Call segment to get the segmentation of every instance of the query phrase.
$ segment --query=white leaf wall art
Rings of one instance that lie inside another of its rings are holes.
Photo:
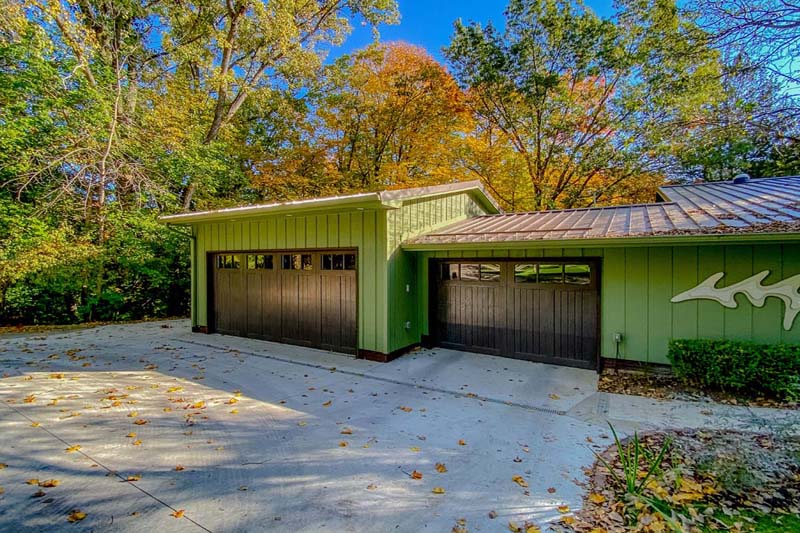
[[[703,299],[714,300],[728,308],[737,308],[735,297],[736,293],[743,293],[755,307],[762,307],[767,297],[776,297],[783,301],[785,306],[783,324],[785,330],[790,330],[796,317],[800,312],[800,273],[770,285],[762,286],[762,281],[770,274],[770,270],[765,270],[732,285],[720,288],[716,287],[717,282],[725,276],[724,271],[712,275],[695,287],[674,296],[670,301],[674,303],[695,299]]]

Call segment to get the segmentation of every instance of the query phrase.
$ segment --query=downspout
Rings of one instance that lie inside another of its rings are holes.
[[[190,297],[191,307],[190,312],[192,321],[197,320],[197,293],[196,288],[197,279],[196,270],[197,266],[196,255],[196,235],[194,235],[193,226],[190,233],[183,232],[173,227],[168,223],[164,224],[168,230],[183,237],[190,239],[190,254],[191,264],[190,268],[191,286],[190,288],[191,292]]]

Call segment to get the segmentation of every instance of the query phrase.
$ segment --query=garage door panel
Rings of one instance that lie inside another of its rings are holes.
[[[279,340],[281,337],[281,316],[280,293],[280,275],[275,271],[271,271],[261,277],[261,334],[265,340]]]
[[[558,263],[549,260],[541,265],[521,264],[520,282],[515,275],[516,260],[497,264],[494,259],[475,259],[462,263],[450,261],[435,265],[432,271],[438,273],[434,294],[434,337],[441,346],[524,359],[591,368],[596,367],[598,312],[597,274],[594,267],[584,262]],[[491,275],[490,282],[482,277],[487,272]],[[480,263],[480,278],[474,274]]]
[[[300,250],[285,252],[243,252],[236,254],[237,260],[232,261],[233,254],[218,254],[213,257],[214,274],[212,282],[214,329],[221,333],[251,337],[355,353],[357,349],[357,284],[355,252],[349,251],[315,252]],[[323,269],[323,254],[328,256],[327,271]]]
[[[355,317],[355,285],[356,281],[354,273],[348,273],[343,275],[322,275],[321,280],[321,317],[322,323],[320,344],[324,347],[337,350],[344,350],[355,345],[356,340]]]

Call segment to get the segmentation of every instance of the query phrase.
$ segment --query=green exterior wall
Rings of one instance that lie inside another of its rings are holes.
[[[392,352],[420,342],[423,323],[421,322],[417,313],[417,297],[420,284],[427,285],[427,278],[418,278],[415,253],[403,251],[400,246],[403,241],[449,224],[486,213],[483,207],[468,193],[450,195],[420,199],[405,202],[397,209],[387,212],[388,245],[387,249],[388,277],[388,351]]]
[[[208,326],[208,290],[207,254],[220,251],[275,250],[306,248],[358,248],[358,302],[359,346],[365,349],[383,352],[387,350],[386,331],[386,215],[384,210],[366,209],[334,212],[318,212],[297,216],[275,215],[254,217],[238,221],[193,224],[193,231],[196,241],[193,269],[196,277],[196,300],[193,304],[196,316],[192,317],[193,325]]]
[[[476,249],[457,249],[433,252],[416,252],[417,279],[428,280],[428,265],[431,258],[458,257],[591,257],[601,259],[601,356],[611,358],[615,356],[614,332],[620,332],[625,336],[620,348],[620,358],[655,363],[667,363],[667,343],[672,338],[725,338],[768,343],[783,342],[800,343],[800,319],[796,320],[791,330],[783,330],[783,303],[776,298],[768,298],[763,308],[754,307],[741,293],[735,298],[739,304],[736,309],[727,309],[715,301],[695,300],[677,303],[670,302],[672,296],[695,286],[714,273],[722,271],[726,273],[719,286],[732,284],[763,270],[771,271],[764,284],[770,284],[800,273],[800,245],[793,243],[777,244],[714,244],[671,246],[645,246],[586,248],[577,247],[561,248],[496,249],[487,253]],[[419,283],[417,295],[417,314],[420,318],[422,334],[429,334],[428,312],[429,290],[426,283]]]

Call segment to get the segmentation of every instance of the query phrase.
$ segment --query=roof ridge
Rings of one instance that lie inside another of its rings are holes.
[[[667,184],[659,186],[659,189],[679,187],[699,187],[712,185],[712,186],[724,184],[733,184],[733,179],[728,180],[704,181],[700,182],[684,183]],[[788,176],[769,176],[757,178],[750,178],[747,182],[740,184],[735,185],[745,185],[748,183],[765,181],[769,180],[792,179],[800,179],[800,175],[790,175]]]

